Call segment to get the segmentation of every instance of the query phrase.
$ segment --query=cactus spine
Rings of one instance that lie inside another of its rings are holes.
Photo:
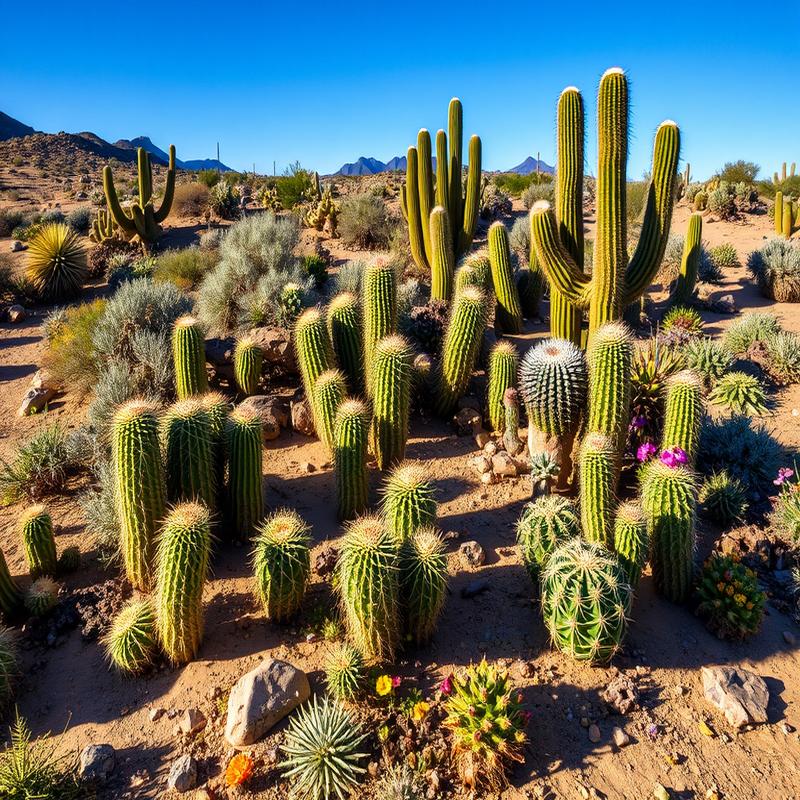
[[[43,505],[37,504],[27,509],[20,517],[19,526],[24,552],[31,576],[34,580],[40,576],[55,576],[57,572],[57,560],[56,547],[51,516]]]
[[[367,394],[372,397],[372,378],[374,373],[373,356],[377,343],[395,331],[397,319],[397,292],[395,271],[391,264],[378,260],[366,268],[363,279],[363,302],[362,306],[363,322],[363,353]]]
[[[580,535],[580,523],[573,501],[557,495],[545,495],[526,505],[516,527],[516,536],[524,564],[534,584],[538,585],[540,572],[551,554],[560,544]]]
[[[685,238],[679,274],[671,298],[672,302],[678,305],[688,304],[694,294],[702,250],[702,215],[694,212],[690,217],[687,232]]]
[[[434,208],[430,215],[431,261],[431,300],[449,301],[452,295],[455,269],[449,218],[446,209],[440,205]]]
[[[333,350],[323,316],[318,308],[309,308],[296,321],[294,333],[296,355],[306,396],[313,407],[312,401],[314,385],[319,375],[333,366]]]
[[[263,515],[262,470],[262,430],[261,419],[256,411],[239,407],[230,414],[227,424],[226,437],[226,445],[228,468],[227,507],[235,536],[243,540],[248,538]]]
[[[237,384],[244,395],[249,396],[257,394],[263,365],[263,352],[260,346],[250,337],[244,337],[237,340],[234,351],[234,376]]]
[[[26,609],[33,617],[42,617],[57,605],[58,601],[59,587],[49,576],[42,576],[34,580],[29,587],[24,599]]]
[[[445,600],[447,585],[447,562],[444,543],[438,532],[433,527],[426,526],[416,529],[400,548],[399,569],[400,595],[403,606],[403,619],[406,636],[419,645],[429,641],[433,634]]]
[[[399,335],[390,335],[378,342],[374,349],[372,361],[372,397],[373,401],[372,446],[379,469],[383,470],[403,460],[408,433],[410,405],[410,391],[413,353],[407,341]]]
[[[647,561],[649,553],[649,542],[645,518],[638,503],[629,502],[619,506],[614,522],[614,535],[613,548],[616,553],[628,583],[634,590],[638,586],[642,570]]]
[[[187,315],[179,318],[175,323],[173,330],[172,342],[176,381],[176,390],[179,401],[206,392],[208,388],[208,382],[205,363],[205,341],[198,322],[194,317]]]
[[[497,301],[495,316],[496,327],[502,332],[510,334],[518,334],[522,332],[523,324],[521,307],[517,288],[512,275],[510,249],[507,230],[502,222],[497,221],[490,227],[488,239],[491,270],[493,286]]]
[[[156,591],[155,600],[157,633],[164,652],[174,664],[182,664],[191,660],[196,654],[202,638],[203,626],[202,592],[208,571],[211,543],[209,511],[200,503],[184,503],[174,507],[165,520],[157,547]]]
[[[134,674],[139,673],[152,663],[157,645],[156,620],[155,610],[150,598],[131,599],[125,604],[113,621],[109,630],[103,641],[109,661],[121,671]]]
[[[580,499],[581,519],[583,534],[588,541],[601,543],[611,550],[613,546],[613,516],[615,504],[615,491],[617,476],[618,450],[612,438],[602,433],[589,433],[584,437],[581,447],[579,463],[580,477]]]
[[[156,407],[148,401],[134,400],[120,407],[114,416],[112,449],[115,483],[115,494],[120,531],[120,543],[126,575],[132,586],[142,592],[151,589],[153,560],[157,530],[166,510],[166,489],[159,437],[159,428]]]
[[[201,400],[196,397],[174,403],[167,411],[163,421],[165,449],[165,469],[168,499],[172,502],[187,501],[200,501],[210,509],[215,508],[216,490],[212,458],[212,434],[210,417]]]
[[[489,258],[485,250],[470,255],[465,258],[455,274],[455,294],[468,286],[474,286],[488,293],[492,287],[491,266]]]
[[[0,611],[7,620],[15,618],[23,606],[23,593],[11,575],[4,554],[0,549]]]
[[[368,482],[367,459],[370,419],[369,409],[361,400],[350,399],[345,401],[338,407],[334,427],[334,443],[333,456],[337,496],[338,516],[340,520],[352,519],[366,510],[368,502]]]
[[[681,448],[687,455],[689,467],[693,465],[698,451],[702,409],[702,380],[693,370],[682,370],[671,377],[667,383],[665,405],[664,425],[662,435],[662,449],[666,450],[676,446]]]
[[[215,507],[222,508],[224,500],[226,468],[226,432],[228,416],[231,410],[231,404],[225,396],[218,392],[207,392],[199,398],[209,418],[211,441],[212,470],[214,474],[215,490]]]
[[[387,478],[382,503],[382,514],[389,532],[394,534],[400,542],[408,540],[415,531],[421,527],[434,525],[436,521],[437,509],[433,486],[424,467],[417,463],[405,463],[398,466]]]
[[[508,340],[501,340],[493,347],[489,357],[488,374],[489,372],[487,399],[489,421],[492,430],[498,432],[504,430],[505,416],[503,403],[506,389],[516,386],[519,358],[516,346]]]
[[[357,394],[363,387],[363,365],[359,305],[357,295],[345,291],[335,296],[329,304],[327,318],[329,333],[336,359],[341,370],[345,373],[350,391]]]
[[[338,370],[327,370],[318,377],[314,386],[314,392],[312,397],[313,411],[317,434],[328,450],[332,453],[334,446],[334,426],[337,409],[345,398],[347,391],[346,381],[343,373]]]

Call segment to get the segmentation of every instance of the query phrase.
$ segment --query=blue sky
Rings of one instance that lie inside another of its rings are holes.
[[[0,55],[0,110],[45,132],[90,130],[111,141],[147,134],[162,148],[174,142],[181,158],[213,157],[219,139],[222,160],[235,168],[269,172],[295,161],[326,174],[364,154],[384,160],[404,152],[421,126],[434,130],[445,125],[448,100],[455,94],[464,102],[465,133],[482,135],[485,169],[507,169],[538,151],[551,164],[555,156],[554,108],[561,88],[576,84],[584,93],[588,110],[587,169],[593,172],[596,159],[594,116],[596,81],[608,66],[623,66],[631,78],[632,119],[629,175],[636,178],[648,167],[654,130],[664,118],[676,119],[683,132],[682,155],[698,178],[708,176],[725,161],[743,158],[757,162],[769,176],[783,160],[800,160],[797,68],[788,68],[790,45],[796,37],[800,8],[777,11],[773,3],[692,3],[652,4],[598,3],[587,9],[576,3],[400,3],[272,2],[180,3],[153,5],[146,25],[139,25],[137,7],[128,3],[36,3],[34,28],[25,36],[11,17]]]

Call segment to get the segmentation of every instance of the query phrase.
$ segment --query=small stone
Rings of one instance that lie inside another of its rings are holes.
[[[491,460],[482,454],[471,459],[470,462],[475,471],[480,475],[491,473],[492,467]]]
[[[289,406],[285,399],[279,397],[262,395],[254,395],[244,399],[237,407],[255,412],[260,419],[263,438],[266,441],[274,440],[279,436],[282,428],[288,427],[289,421]]]
[[[317,575],[321,577],[326,577],[334,572],[338,559],[338,549],[331,547],[327,547],[316,556],[314,562],[314,569]]]
[[[195,788],[197,781],[197,762],[189,755],[183,755],[174,761],[170,769],[167,782],[168,788],[173,789],[180,793],[185,793]]]
[[[10,323],[18,323],[24,321],[27,316],[26,310],[22,305],[14,304],[7,309],[7,318]]]
[[[304,462],[301,466],[301,470],[306,473],[312,473],[316,471],[316,466],[309,462]]]
[[[481,475],[481,483],[488,485],[494,483],[495,479],[494,473],[490,470],[485,472]],[[485,499],[485,496],[482,495],[482,498]]]
[[[780,730],[785,734],[788,735],[796,731],[795,729],[790,723],[783,721],[780,726]]]
[[[769,693],[766,683],[761,677],[751,671],[740,668],[715,666],[701,668],[705,698],[724,713],[729,723],[737,729],[749,724],[766,723]]]
[[[590,741],[594,743],[600,742],[601,738],[601,732],[598,725],[593,723],[589,726],[588,731],[588,736]]]
[[[677,684],[673,690],[675,695],[679,697],[684,696],[687,692],[687,688],[681,685],[682,684]]]
[[[580,719],[580,724],[583,728],[588,729],[591,723],[590,722],[589,718],[583,715]]]
[[[156,722],[165,714],[165,710],[162,708],[152,708],[149,714],[149,718],[151,722]]]
[[[670,800],[670,795],[668,791],[664,786],[659,783],[654,784],[653,797],[657,800]]]
[[[461,597],[465,599],[470,599],[490,589],[490,583],[488,579],[484,578],[480,578],[470,582],[461,591]]]
[[[498,452],[498,448],[497,444],[493,441],[489,441],[484,445],[483,450],[485,455],[491,458],[493,456]]]
[[[477,541],[471,540],[461,544],[459,548],[459,555],[466,565],[472,567],[480,567],[485,563],[486,557],[484,549]]]
[[[489,433],[485,431],[481,431],[475,435],[475,441],[477,447],[483,449],[485,445],[489,442],[491,437]]]
[[[517,477],[518,471],[514,459],[505,452],[501,451],[492,456],[492,469],[495,474],[501,477]]]
[[[80,755],[79,775],[86,781],[100,783],[105,783],[115,768],[116,755],[113,746],[109,744],[90,744],[83,748]]]
[[[792,416],[795,417],[800,416],[800,410],[799,410],[796,408],[792,408],[791,413]]]
[[[179,722],[179,728],[182,733],[189,736],[194,736],[205,728],[207,720],[204,714],[196,708],[189,708],[183,714]]]
[[[630,737],[621,727],[615,726],[612,731],[613,741],[618,748],[622,748],[626,746],[630,743]]]
[[[796,639],[795,635],[791,632],[785,629],[782,634],[784,641],[791,646],[794,646],[796,643]]]
[[[605,702],[620,714],[625,715],[638,706],[639,698],[639,693],[633,681],[623,673],[619,673],[608,685],[601,695]]]
[[[10,252],[20,252],[25,250],[28,247],[20,241],[16,240],[11,243],[10,248]]]
[[[721,796],[717,787],[713,786],[707,789],[704,796],[706,800],[721,800]]]

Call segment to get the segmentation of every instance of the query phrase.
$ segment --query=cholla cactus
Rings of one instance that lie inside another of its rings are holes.
[[[354,398],[345,401],[338,407],[334,427],[334,440],[333,457],[336,483],[338,516],[340,520],[350,519],[365,512],[368,502],[368,481],[367,460],[370,420],[369,408],[361,401]]]
[[[407,541],[418,528],[436,524],[437,504],[433,485],[429,478],[429,473],[421,463],[403,463],[396,467],[388,477],[385,484],[381,510],[388,530],[395,535],[400,542]]]
[[[394,266],[380,259],[370,264],[364,269],[362,291],[363,355],[367,394],[371,396],[374,371],[373,356],[377,343],[395,332],[397,323],[397,279]]]
[[[58,602],[59,586],[49,576],[42,576],[34,581],[27,590],[24,600],[25,608],[32,616],[37,617],[43,616],[56,606]]]
[[[726,528],[743,521],[748,507],[746,490],[741,481],[731,475],[725,470],[711,474],[704,482],[700,488],[699,497],[703,514]]]
[[[7,565],[4,553],[0,549],[0,611],[7,620],[13,620],[19,613],[23,605],[23,593],[11,575]]]
[[[400,335],[390,335],[378,342],[373,351],[372,359],[371,386],[373,413],[371,443],[379,469],[383,470],[402,461],[404,457],[409,425],[411,374],[413,353],[407,341]]]
[[[200,500],[210,509],[214,508],[216,492],[214,467],[212,457],[212,447],[213,443],[210,417],[199,397],[176,402],[167,411],[162,422],[165,447],[165,468],[168,498],[173,502]]]
[[[330,337],[337,362],[347,377],[348,385],[351,392],[356,393],[362,389],[364,381],[360,313],[358,297],[351,292],[344,292],[335,296],[328,305],[327,320]]]
[[[504,419],[503,400],[506,389],[516,386],[519,361],[519,356],[516,346],[508,340],[500,340],[492,349],[489,357],[487,401],[489,421],[493,431],[500,432],[504,429]]]
[[[156,621],[155,610],[149,597],[129,600],[116,616],[103,640],[107,656],[112,665],[123,672],[135,674],[141,672],[151,664],[157,648]]]
[[[552,552],[561,544],[580,535],[580,522],[574,503],[569,499],[556,495],[543,495],[525,506],[516,527],[516,539],[522,555],[523,562],[534,584],[538,586],[540,572],[545,565]]]
[[[445,601],[447,586],[447,561],[444,542],[436,529],[430,526],[423,526],[415,530],[404,542],[400,549],[399,568],[400,594],[403,606],[403,620],[406,636],[418,644],[424,644],[431,639]]]
[[[226,431],[226,450],[228,466],[227,507],[235,537],[244,540],[248,539],[263,515],[262,464],[262,427],[260,415],[255,410],[238,407],[229,415]]]
[[[234,377],[242,393],[247,397],[258,393],[263,363],[263,351],[256,341],[250,337],[242,337],[236,341],[234,352]]]
[[[176,320],[173,328],[172,343],[176,382],[176,388],[178,399],[183,400],[193,396],[202,394],[208,390],[208,383],[205,360],[205,340],[197,319],[189,315],[184,315]]]
[[[616,553],[629,585],[634,589],[638,586],[642,570],[647,561],[649,553],[649,541],[646,522],[640,506],[635,502],[629,502],[620,506],[617,510],[614,521],[613,540],[613,548]]]
[[[345,376],[341,371],[332,369],[321,373],[315,382],[311,399],[315,423],[318,436],[328,450],[332,453],[335,445],[334,426],[337,410],[346,397],[347,389]]]
[[[488,241],[493,286],[497,301],[495,313],[495,324],[500,331],[511,334],[518,334],[522,332],[523,324],[521,307],[518,291],[512,275],[511,257],[507,230],[501,221],[497,221],[490,226]]]
[[[338,701],[351,701],[355,699],[363,687],[366,677],[364,661],[359,651],[351,645],[346,643],[341,643],[334,646],[326,658],[324,670],[325,674],[325,682],[329,693]]]
[[[19,518],[19,528],[24,552],[31,576],[35,578],[44,575],[55,576],[57,572],[57,560],[56,547],[51,516],[43,505],[37,504],[28,508]]]

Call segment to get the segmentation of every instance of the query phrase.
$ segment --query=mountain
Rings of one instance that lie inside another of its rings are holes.
[[[216,159],[195,159],[182,162],[181,163],[184,169],[191,170],[218,170],[221,172],[233,172],[234,170]]]
[[[374,158],[361,156],[356,162],[345,163],[335,175],[351,176],[370,175],[386,171],[386,164]]]
[[[145,149],[156,163],[168,164],[169,154],[153,143],[148,136],[140,136],[130,140],[121,139],[115,142],[115,146],[125,149],[136,150],[139,146]],[[216,159],[197,159],[184,161],[176,158],[176,166],[181,169],[194,170],[214,169],[223,172],[230,172],[234,170]]]
[[[536,172],[538,167],[540,173],[555,174],[555,168],[542,161],[529,156],[520,164],[506,171],[508,172],[526,175]]]
[[[0,140],[5,140],[13,138],[28,136],[36,132],[32,127],[24,124],[0,111]]]
[[[407,159],[406,155],[401,157],[394,157],[387,162],[385,166],[386,171],[398,171],[405,172],[407,167]]]

